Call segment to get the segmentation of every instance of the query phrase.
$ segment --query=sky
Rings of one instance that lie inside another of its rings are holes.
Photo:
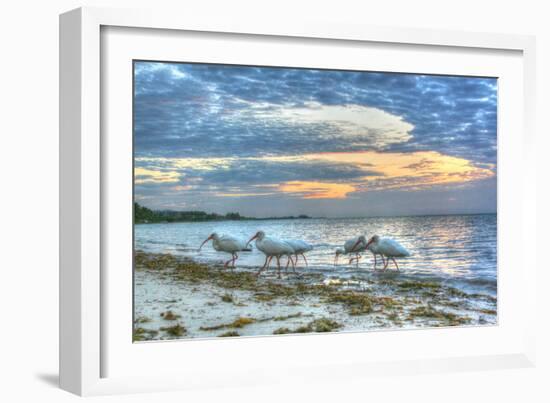
[[[351,217],[496,212],[497,114],[497,79],[488,78],[369,72],[136,61],[134,67],[134,169],[135,201],[155,210],[199,210],[223,214],[233,212],[252,217],[269,217],[305,214],[316,217]]]

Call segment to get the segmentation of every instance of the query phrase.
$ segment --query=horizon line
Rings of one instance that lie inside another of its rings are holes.
[[[300,213],[296,215],[292,214],[280,216],[249,216],[243,215],[239,212],[231,212],[223,213],[209,212],[202,210],[182,210],[160,209],[153,209],[142,205],[140,206],[145,207],[155,212],[173,212],[177,213],[192,212],[203,212],[207,214],[214,214],[218,215],[222,218],[228,214],[238,214],[243,218],[240,220],[231,220],[234,221],[278,219],[287,219],[291,218],[298,219],[356,219],[375,218],[422,217],[452,216],[469,215],[497,215],[498,211],[492,212],[469,212],[447,213],[436,213],[432,214],[428,213],[410,214],[398,214],[394,215],[388,214],[389,215],[382,214],[366,216],[340,216],[342,217],[334,216],[311,216],[305,213]],[[299,217],[301,216],[307,216],[305,217]]]

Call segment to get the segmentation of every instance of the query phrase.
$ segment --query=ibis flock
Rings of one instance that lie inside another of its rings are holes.
[[[308,263],[305,254],[313,249],[312,245],[305,241],[292,239],[282,239],[266,235],[265,231],[259,231],[247,241],[229,235],[220,235],[214,232],[200,245],[199,252],[208,241],[212,240],[213,247],[216,251],[230,254],[231,258],[225,262],[224,267],[235,268],[235,263],[239,257],[237,253],[245,251],[252,252],[251,242],[255,241],[255,247],[265,255],[265,261],[262,267],[258,270],[257,275],[269,267],[273,259],[277,262],[277,275],[280,279],[281,265],[281,259],[286,257],[285,272],[291,266],[294,272],[300,256],[308,267]],[[410,252],[398,242],[392,239],[375,235],[368,239],[363,234],[345,241],[343,248],[337,248],[335,252],[334,265],[336,265],[340,255],[346,255],[351,265],[353,261],[358,268],[363,253],[370,252],[374,258],[374,269],[377,269],[377,256],[381,257],[384,271],[392,261],[396,269],[400,269],[395,259],[410,256]]]

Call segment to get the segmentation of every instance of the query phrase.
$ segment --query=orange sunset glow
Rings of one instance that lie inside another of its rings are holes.
[[[283,181],[278,183],[255,184],[254,188],[269,188],[270,192],[255,191],[251,192],[217,192],[218,197],[246,197],[271,195],[275,192],[280,192],[292,197],[304,199],[346,199],[351,192],[361,191],[395,189],[412,189],[416,190],[440,185],[463,184],[478,180],[489,178],[495,176],[494,165],[476,166],[470,160],[445,155],[435,151],[427,151],[407,153],[395,153],[372,151],[306,154],[300,157],[292,156],[262,157],[244,158],[237,160],[232,158],[158,159],[146,159],[155,169],[136,168],[137,183],[162,183],[178,181],[180,175],[177,169],[184,168],[206,172],[218,169],[230,171],[233,164],[247,161],[265,163],[277,163],[284,169],[285,165],[300,163],[327,163],[349,165],[364,171],[365,175],[352,180],[335,182],[302,180]],[[184,186],[173,187],[172,190],[189,190],[195,188],[190,183]]]
[[[305,181],[291,181],[283,183],[278,186],[279,191],[293,194],[304,199],[343,199],[347,197],[348,193],[355,191],[355,186],[348,184],[329,183]]]

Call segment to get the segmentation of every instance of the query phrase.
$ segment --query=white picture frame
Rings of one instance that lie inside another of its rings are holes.
[[[280,382],[296,382],[297,377],[321,381],[328,373],[341,379],[382,373],[403,374],[427,372],[534,366],[535,321],[527,313],[521,321],[511,320],[510,330],[515,340],[492,351],[468,349],[469,353],[447,354],[443,351],[430,355],[365,359],[359,356],[347,361],[308,361],[299,366],[300,357],[259,372],[245,360],[235,368],[231,376],[217,372],[206,378],[203,372],[195,371],[196,376],[172,368],[161,376],[125,373],[125,368],[108,372],[105,363],[113,349],[104,329],[109,311],[102,269],[106,264],[103,230],[108,219],[102,211],[109,173],[106,165],[108,141],[102,141],[105,113],[102,109],[102,77],[102,29],[109,27],[150,29],[252,36],[257,39],[289,38],[296,41],[311,39],[346,41],[357,43],[377,43],[381,46],[400,45],[426,46],[444,49],[469,49],[479,53],[494,51],[512,51],[521,57],[522,82],[518,84],[521,105],[520,130],[512,140],[519,145],[515,156],[522,165],[514,180],[522,189],[516,192],[514,206],[520,206],[514,221],[503,227],[516,233],[515,253],[522,256],[517,293],[521,296],[523,312],[535,312],[536,269],[535,254],[521,254],[526,248],[527,234],[536,233],[534,166],[532,157],[535,151],[534,137],[535,39],[529,36],[373,27],[311,21],[281,25],[277,21],[236,19],[216,20],[149,10],[124,10],[97,8],[81,8],[61,15],[60,20],[60,383],[62,388],[80,395],[89,395],[164,390]],[[248,354],[261,353],[267,342],[265,338],[245,338],[238,340],[180,342],[176,343],[156,343],[160,358],[186,343],[186,355],[199,366],[199,353],[215,345],[222,358],[228,349],[249,349]],[[282,338],[270,338],[270,349],[281,348],[303,350],[313,336],[293,336]],[[457,332],[457,337],[474,340],[479,335],[460,329],[439,329],[436,337],[453,337],[450,332]],[[358,347],[368,336],[372,340],[381,339],[380,334],[346,335],[348,345]],[[409,332],[398,337],[420,343],[421,332]],[[486,331],[486,338],[505,336],[493,328]],[[340,335],[323,336],[325,343],[335,343]],[[505,252],[499,250],[499,262]],[[499,311],[502,306],[499,287]]]

